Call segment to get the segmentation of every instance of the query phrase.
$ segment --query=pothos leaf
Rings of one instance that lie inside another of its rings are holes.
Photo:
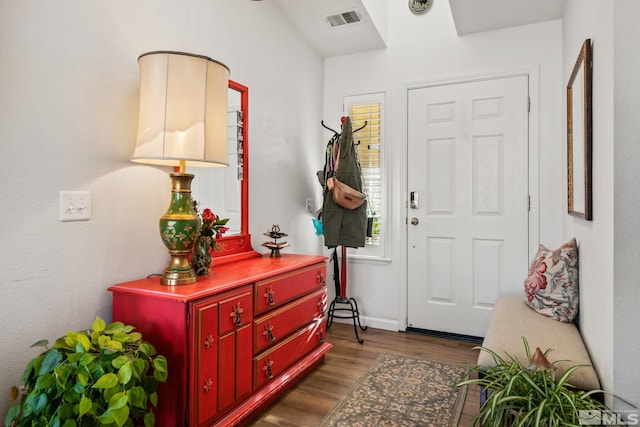
[[[118,383],[118,379],[115,373],[108,373],[100,377],[93,386],[93,388],[105,389],[115,387]]]
[[[149,398],[151,403],[153,404],[153,406],[157,407],[158,399],[158,397],[157,392],[152,392]]]
[[[62,359],[62,354],[56,349],[52,349],[48,351],[43,360],[39,370],[38,375],[43,375],[44,373],[51,372],[59,364]]]
[[[121,384],[128,384],[130,381],[132,377],[132,368],[130,363],[125,363],[127,364],[122,365],[118,371],[117,375],[118,379]]]
[[[155,417],[153,412],[151,411],[150,411],[144,415],[144,423],[145,427],[153,427],[155,424]]]
[[[97,332],[101,332],[105,330],[106,322],[105,324],[104,320],[97,316],[93,323],[92,327],[93,331]]]
[[[110,335],[119,332],[123,332],[125,328],[125,327],[124,323],[120,322],[113,322],[104,329],[105,333]]]
[[[84,349],[84,351],[89,351],[91,347],[91,343],[89,339],[86,335],[82,334],[78,334],[77,337],[78,343],[81,344]]]
[[[109,409],[99,416],[97,418],[101,423],[106,425],[114,423],[119,427],[122,427],[127,421],[129,417],[129,406],[125,406],[117,409]]]
[[[119,392],[112,396],[109,401],[109,409],[116,410],[114,409],[119,409],[127,405],[128,401],[128,399],[127,395],[123,392]]]
[[[88,397],[84,397],[80,400],[79,405],[79,416],[81,417],[86,414],[90,412],[92,408],[92,401]]]
[[[159,355],[153,360],[154,372],[154,376],[157,380],[161,382],[165,382],[168,377],[168,373],[167,362],[165,356]]]
[[[127,396],[128,400],[132,406],[137,407],[144,409],[146,408],[147,400],[145,392],[143,388],[139,386],[136,386],[127,391]]]
[[[49,343],[49,341],[45,339],[41,340],[40,340],[32,344],[30,347],[47,347]]]
[[[152,356],[156,354],[156,350],[153,345],[147,342],[142,342],[139,347],[140,351],[147,355],[148,356]]]
[[[45,390],[55,383],[55,376],[50,373],[45,373],[37,378],[36,382],[35,387],[38,390]]]

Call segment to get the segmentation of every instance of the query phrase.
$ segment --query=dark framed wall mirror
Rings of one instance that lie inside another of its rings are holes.
[[[200,213],[207,207],[220,218],[229,218],[227,225],[229,229],[221,238],[216,240],[219,250],[213,251],[214,265],[252,257],[260,255],[252,249],[249,228],[249,145],[248,130],[249,108],[248,104],[249,96],[247,87],[231,80],[229,82],[227,124],[227,153],[229,166],[225,168],[188,168],[189,173],[193,173],[195,177],[192,183],[192,196],[198,203]]]
[[[572,215],[582,217],[586,220],[592,220],[593,205],[592,196],[592,93],[592,73],[593,61],[591,39],[586,39],[583,43],[578,56],[567,86],[567,172],[568,194],[568,213]]]

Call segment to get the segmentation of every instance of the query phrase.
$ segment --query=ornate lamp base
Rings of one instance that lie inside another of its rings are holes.
[[[171,256],[171,260],[161,279],[161,284],[168,285],[183,285],[195,283],[197,278],[196,274],[190,263],[190,257],[200,229],[200,219],[193,208],[190,185],[194,175],[185,173],[171,173],[172,186],[171,203],[166,213],[161,217],[159,226],[162,239]]]
[[[171,260],[169,265],[165,270],[160,282],[164,285],[183,285],[196,283],[197,277],[196,273],[189,261],[191,251],[174,251],[170,250]]]

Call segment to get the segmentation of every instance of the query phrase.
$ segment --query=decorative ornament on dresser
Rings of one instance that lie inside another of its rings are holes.
[[[277,240],[283,237],[285,237],[289,235],[281,231],[279,225],[273,225],[270,230],[263,234],[273,239],[273,242],[266,242],[261,245],[271,249],[270,258],[277,258],[281,257],[280,250],[282,248],[289,246],[289,245],[286,241],[278,243]]]
[[[211,267],[212,257],[211,251],[217,250],[218,246],[216,242],[228,229],[226,225],[230,218],[222,219],[212,212],[209,208],[205,208],[200,216],[202,221],[200,232],[195,244],[192,259],[192,264],[198,276],[208,276]],[[196,213],[198,212],[198,203],[194,199],[193,206]]]

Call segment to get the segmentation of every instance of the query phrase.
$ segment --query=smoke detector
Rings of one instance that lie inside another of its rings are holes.
[[[350,10],[341,12],[327,16],[325,16],[325,20],[332,28],[339,27],[352,24],[356,24],[362,22],[362,16],[355,10]]]

